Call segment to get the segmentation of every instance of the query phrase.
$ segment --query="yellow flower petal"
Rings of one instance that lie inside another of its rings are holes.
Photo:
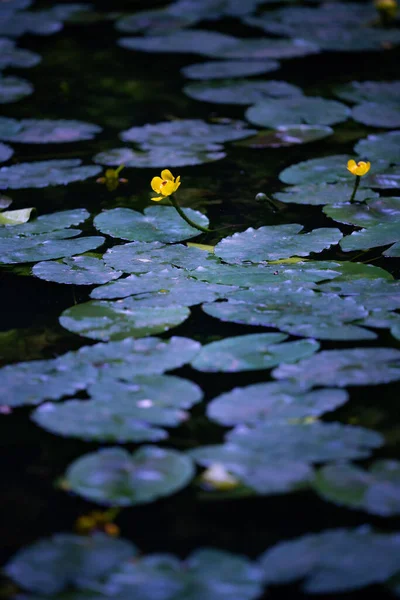
[[[356,164],[355,160],[351,159],[352,160],[349,160],[347,164],[347,168],[350,172],[354,174],[354,170],[355,170],[357,165]]]
[[[161,196],[157,197],[154,197],[150,199],[154,201],[159,201],[163,199],[163,197]]]
[[[161,178],[164,180],[172,181],[172,183],[175,179],[172,174],[168,169],[166,169],[161,172]]]
[[[163,181],[160,191],[163,196],[168,196],[175,192],[175,185],[173,181]]]
[[[362,176],[366,174],[370,169],[370,162],[368,161],[360,161],[357,163],[353,160],[349,160],[347,164],[347,168],[353,175],[358,176]]]
[[[160,193],[163,181],[160,177],[154,177],[151,181],[151,186],[153,190],[154,191]]]

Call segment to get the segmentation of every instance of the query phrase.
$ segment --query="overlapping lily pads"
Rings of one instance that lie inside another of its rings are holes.
[[[229,104],[254,104],[270,98],[274,99],[279,98],[295,97],[302,96],[302,92],[301,88],[283,81],[264,80],[248,80],[244,79],[230,80],[229,79],[215,82],[193,83],[185,86],[183,90],[187,95],[197,100],[209,102]]]
[[[313,484],[315,489],[323,498],[351,508],[364,510],[370,513],[385,516],[392,516],[400,513],[400,462],[393,460],[379,460],[374,462],[367,471],[350,463],[328,465],[319,471]]]
[[[181,73],[187,78],[199,80],[207,80],[231,78],[241,77],[261,74],[274,71],[279,68],[279,63],[273,60],[253,61],[216,60],[186,66],[181,69]]]
[[[316,386],[333,386],[343,387],[357,385],[377,385],[400,380],[400,351],[394,348],[372,347],[374,348],[355,348],[339,350],[325,350],[309,358],[302,360],[296,364],[282,364],[273,371],[273,376],[278,379],[283,379],[289,382],[296,383],[305,389]]]
[[[280,543],[265,552],[260,558],[260,564],[264,574],[265,584],[287,584],[303,579],[302,587],[305,593],[316,594],[328,594],[345,592],[387,581],[398,572],[400,561],[400,537],[398,533],[376,533],[365,526],[358,529],[333,529],[305,536],[289,541]]]
[[[333,219],[342,223],[355,225],[355,226],[367,228],[374,227],[380,224],[389,223],[400,222],[400,197],[380,197],[369,199],[362,203],[363,196],[367,196],[370,198],[372,194],[368,195],[367,191],[362,190],[360,196],[357,195],[358,202],[354,203],[346,202],[339,206],[335,205],[325,207],[323,212]]]
[[[198,236],[200,232],[186,223],[177,213],[175,208],[166,206],[152,206],[145,209],[144,214],[127,208],[120,208],[103,211],[94,220],[94,224],[99,231],[113,237],[127,240],[145,242],[159,242],[172,243]],[[206,216],[199,212],[192,209],[184,209],[185,214],[193,221],[204,227],[208,226],[209,222]]]
[[[117,271],[109,267],[100,259],[89,256],[75,256],[70,258],[66,258],[61,261],[53,262],[54,261],[39,262],[33,267],[32,272],[34,276],[44,280],[63,284],[82,285],[104,284],[118,278],[122,275],[122,271]]]
[[[23,119],[20,121],[13,119],[2,118],[0,121],[0,139],[13,142],[34,144],[57,143],[73,142],[92,139],[95,135],[101,131],[100,127],[96,125],[80,121],[61,119],[57,120],[43,119]]]
[[[321,125],[332,125],[345,121],[350,115],[350,110],[342,103],[332,100],[316,97],[297,96],[293,97],[276,99],[272,99],[261,101],[247,109],[246,114],[246,118],[252,123],[264,127],[274,128],[278,125],[292,125],[296,124]]]
[[[188,419],[187,409],[202,399],[202,391],[197,385],[181,378],[153,374],[145,376],[136,376],[132,382],[124,382],[105,377],[89,387],[90,401],[73,400],[57,404],[51,403],[42,404],[32,415],[33,420],[42,427],[58,435],[78,437],[87,440],[111,441],[120,443],[125,442],[154,442],[169,437],[163,427],[174,427]]]
[[[10,189],[41,188],[53,185],[66,185],[73,182],[85,180],[98,174],[101,170],[100,166],[92,165],[82,165],[82,161],[78,159],[65,159],[63,160],[51,160],[17,164],[7,167],[0,168],[0,189]]]
[[[194,475],[194,467],[191,459],[186,455],[175,450],[149,446],[143,446],[132,454],[121,448],[113,448],[105,449],[80,457],[67,469],[65,484],[72,491],[91,501],[106,505],[121,506],[130,506],[154,501],[161,497],[168,496],[187,486]]]
[[[25,68],[34,67],[41,61],[41,56],[29,50],[23,49],[16,47],[15,41],[4,38],[0,38],[0,70],[10,67]]]
[[[0,24],[0,36],[19,37],[26,34],[43,35],[50,35],[56,33],[62,29],[62,22],[53,14],[51,10],[45,10],[32,12],[28,11],[19,12],[19,9],[6,12],[2,16]]]
[[[98,153],[93,158],[94,162],[107,166],[118,166],[123,164],[127,167],[140,168],[161,168],[165,167],[165,148],[162,146],[154,146],[148,149],[138,151],[128,147],[120,148],[116,148]],[[227,155],[223,151],[223,147],[219,144],[208,144],[205,146],[201,142],[198,146],[194,143],[192,146],[186,147],[170,146],[168,154],[168,164],[170,168],[196,165],[223,159]]]
[[[384,252],[384,256],[400,256],[400,220],[393,222],[385,222],[354,232],[350,235],[343,238],[340,243],[342,249],[346,252],[357,250],[366,250],[371,248],[393,244],[393,246]]]
[[[382,105],[388,103],[397,103],[400,95],[400,81],[364,81],[362,82],[354,81],[349,83],[336,86],[333,89],[336,96],[346,101],[357,103],[368,102],[380,102]]]
[[[354,150],[362,157],[367,157],[370,161],[374,162],[378,160],[385,160],[391,163],[396,163],[400,162],[399,156],[400,154],[400,131],[394,131],[382,134],[374,134],[370,135],[365,139],[360,140],[355,146]]]
[[[327,205],[344,203],[348,203],[353,191],[353,185],[342,183],[331,184],[323,182],[319,183],[311,183],[296,185],[284,188],[282,192],[274,193],[273,197],[282,202],[289,203],[311,205]],[[360,189],[357,193],[357,201],[360,202],[370,198],[378,198],[379,194],[369,189]],[[323,211],[330,216],[330,207]]]
[[[252,334],[228,338],[205,345],[191,363],[193,367],[201,371],[220,372],[235,372],[251,370],[267,369],[279,364],[284,360],[288,362],[295,362],[300,359],[311,355],[319,349],[319,344],[313,339],[283,343],[279,343],[286,340],[288,336],[280,333],[267,333],[265,334]]]
[[[227,263],[238,264],[246,262],[255,263],[287,258],[294,256],[307,256],[312,253],[317,253],[338,243],[343,236],[338,228],[320,228],[307,233],[300,233],[303,228],[300,224],[287,224],[286,225],[266,226],[256,229],[250,228],[241,233],[236,233],[218,243],[215,248],[215,254]]]
[[[3,104],[15,102],[33,93],[34,89],[31,83],[23,78],[12,76],[3,77],[0,72],[0,104]]]
[[[283,125],[279,126],[274,130],[270,130],[262,131],[250,138],[236,143],[235,145],[242,147],[255,148],[284,147],[317,141],[333,134],[333,129],[327,126],[311,125],[299,124],[301,125]]]
[[[167,51],[171,53],[189,53],[198,54],[206,56],[214,56],[226,46],[231,47],[236,45],[236,39],[232,36],[212,31],[192,29],[188,31],[184,30],[180,30],[164,35],[160,35],[141,37],[123,37],[118,40],[118,44],[123,47],[130,50],[137,50],[147,52],[164,53]]]

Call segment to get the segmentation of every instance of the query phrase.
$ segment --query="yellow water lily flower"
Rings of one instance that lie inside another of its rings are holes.
[[[353,175],[361,177],[368,173],[370,169],[371,163],[368,161],[360,161],[356,163],[356,161],[352,159],[350,160],[349,160],[347,164],[347,168]]]
[[[119,175],[121,171],[124,167],[124,165],[120,165],[117,169],[107,169],[102,177],[99,178],[95,181],[98,183],[105,184],[108,191],[113,191],[117,189],[120,183],[128,183],[128,180],[124,178],[120,178]]]
[[[238,479],[237,479],[227,471],[223,465],[219,463],[213,463],[203,472],[200,479],[202,483],[206,484],[210,488],[220,491],[226,491],[234,489],[239,486],[240,483]]]
[[[173,194],[179,187],[181,183],[179,175],[176,179],[168,169],[164,169],[161,173],[161,177],[154,177],[151,181],[151,186],[153,191],[161,195],[156,197],[150,198],[154,201],[159,201]]]

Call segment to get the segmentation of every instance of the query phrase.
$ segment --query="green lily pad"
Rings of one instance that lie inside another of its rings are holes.
[[[43,10],[34,12],[28,11],[19,12],[15,11],[10,11],[2,16],[0,23],[0,36],[19,37],[27,34],[40,35],[50,35],[56,33],[62,29],[62,23],[56,19],[51,10]]]
[[[317,287],[322,290],[342,295],[356,296],[366,309],[372,311],[383,310],[391,310],[400,309],[400,281],[389,281],[382,279],[358,279],[356,280],[329,282],[323,283]]]
[[[129,337],[143,337],[167,331],[171,328],[179,325],[189,317],[190,313],[188,307],[179,305],[162,307],[157,306],[151,307],[141,304],[136,305],[134,300],[128,298],[124,300],[110,301],[92,301],[76,305],[64,311],[59,318],[60,324],[66,329],[82,336],[105,341],[112,340],[119,340]]]
[[[102,130],[99,126],[79,121],[62,119],[58,120],[42,119],[25,119],[19,120],[2,118],[0,122],[0,139],[13,142],[35,144],[75,142],[77,141],[93,139],[94,136]]]
[[[236,143],[237,146],[253,148],[284,147],[306,143],[319,140],[333,134],[333,129],[327,126],[320,126],[299,124],[292,126],[278,126],[276,130],[272,131],[268,130],[260,132],[254,136],[245,140]]]
[[[0,236],[0,240],[6,237],[11,237],[19,236],[22,238],[29,238],[38,234],[51,233],[56,231],[61,232],[60,235],[67,235],[66,229],[84,222],[90,217],[90,213],[85,209],[73,209],[42,215],[29,223],[11,230],[2,230]],[[73,235],[77,235],[81,232],[78,230],[69,230]]]
[[[298,224],[284,224],[286,225],[266,226],[256,229],[250,228],[241,233],[236,233],[221,240],[215,247],[215,255],[227,263],[238,264],[245,262],[255,263],[299,256],[307,256],[312,253],[317,253],[338,243],[342,236],[341,230],[334,228],[320,228],[307,233],[298,234],[304,228]]]
[[[336,86],[333,89],[336,96],[346,101],[357,103],[368,102],[393,103],[397,103],[400,95],[400,81],[368,81],[360,82],[354,81],[349,83]]]
[[[288,362],[295,362],[316,352],[319,348],[319,344],[314,340],[301,340],[284,343],[278,343],[287,339],[287,335],[279,333],[268,333],[264,334],[252,334],[232,337],[208,344],[203,347],[191,364],[196,370],[211,372],[237,372],[251,370],[259,370],[268,369],[279,364],[283,361]]]
[[[142,150],[147,150],[151,149],[155,146],[159,147],[164,145],[164,165],[165,163],[165,144],[170,148],[177,147],[199,149],[205,151],[211,145],[242,139],[256,132],[247,128],[247,125],[243,121],[233,120],[226,123],[211,123],[198,119],[183,119],[181,120],[160,122],[155,124],[147,124],[140,127],[133,127],[120,133],[119,137],[124,141],[134,142],[140,146]],[[168,164],[171,165],[171,163],[168,155]],[[213,150],[212,145],[209,150]]]
[[[173,244],[165,245],[159,242],[132,242],[110,248],[103,256],[104,262],[110,267],[128,273],[137,274],[151,272],[160,272],[170,266],[191,270],[201,266],[207,266],[210,259],[208,254],[198,248],[186,246],[182,244]]]
[[[76,257],[66,258],[59,262],[47,261],[38,263],[33,267],[32,272],[34,276],[44,280],[63,284],[84,285],[103,284],[118,278],[122,275],[122,271],[117,271],[109,267],[100,259],[88,256],[74,256]]]
[[[136,151],[130,148],[117,148],[100,152],[93,157],[94,162],[107,166],[118,166],[123,164],[127,167],[140,168],[165,168],[165,146],[155,146],[145,150]],[[223,151],[223,147],[218,144],[209,144],[205,145],[201,143],[198,146],[194,145],[187,147],[178,147],[170,146],[168,154],[168,164],[170,168],[196,165],[223,159],[226,155]],[[196,144],[194,138],[192,143]]]
[[[395,163],[399,162],[400,146],[400,131],[394,131],[381,134],[376,134],[370,135],[365,139],[360,140],[354,147],[355,152],[362,157],[366,157],[372,162],[382,159],[391,163]]]
[[[344,299],[334,294],[319,294],[310,289],[306,289],[298,285],[290,289],[280,288],[276,284],[262,289],[246,290],[234,292],[230,295],[227,302],[218,302],[202,305],[204,312],[223,321],[256,326],[275,327],[284,332],[303,337],[315,337],[319,339],[339,340],[358,339],[373,339],[377,336],[372,332],[352,324],[368,314],[365,308],[349,297]]]
[[[141,32],[152,35],[162,35],[169,34],[173,31],[182,29],[195,23],[198,19],[193,15],[183,12],[179,15],[173,15],[166,9],[161,8],[145,11],[140,11],[130,15],[125,16],[117,20],[114,27],[119,31],[130,33],[137,33]]]
[[[32,418],[38,425],[58,435],[78,437],[87,440],[95,440],[109,442],[154,442],[168,437],[167,432],[161,427],[175,427],[189,418],[186,410],[202,399],[202,390],[192,382],[176,377],[151,374],[134,377],[132,384],[118,381],[113,378],[104,378],[90,387],[88,391],[92,399],[84,401],[73,399],[59,404],[45,403],[33,412]]]
[[[333,219],[342,223],[355,225],[355,226],[367,228],[374,227],[380,224],[387,223],[400,222],[400,197],[388,197],[387,196],[370,199],[362,203],[357,202],[353,203],[348,202],[341,205],[328,206],[323,209],[325,214]],[[357,199],[362,200],[358,196],[357,194]]]
[[[215,398],[207,407],[207,414],[210,419],[224,426],[231,426],[243,424],[250,425],[255,425],[263,423],[274,426],[280,423],[294,422],[302,419],[318,417],[337,408],[347,402],[348,398],[346,391],[330,388],[305,393],[298,390],[295,386],[282,382],[272,382],[270,383],[260,383],[240,388],[236,388]]]
[[[166,49],[170,53],[198,54],[208,56],[213,56],[226,46],[236,46],[236,39],[232,36],[212,31],[190,29],[192,30],[179,30],[165,35],[161,35],[141,37],[126,37],[118,39],[118,45],[130,50],[141,51],[155,53],[165,53]]]
[[[113,538],[102,533],[96,533],[90,536],[80,536],[72,534],[61,533],[48,538],[41,539],[17,552],[5,567],[6,574],[22,588],[40,594],[52,596],[65,590],[71,586],[82,587],[98,584],[112,573],[121,562],[131,560],[137,553],[136,547],[129,541],[117,538]]]
[[[28,163],[22,163],[0,168],[0,189],[7,189],[41,188],[53,185],[66,185],[72,182],[81,181],[94,176],[101,172],[101,167],[94,165],[90,165],[82,166],[80,159],[70,159],[66,160],[56,160],[40,161]]]
[[[224,17],[237,17],[239,18],[256,10],[258,5],[262,3],[262,0],[248,0],[245,5],[239,0],[220,0],[216,6],[215,0],[204,0],[200,3],[196,0],[176,0],[167,9],[172,15],[180,14],[184,11],[191,15],[196,16],[197,20],[218,20]]]
[[[1,143],[0,144],[0,162],[6,162],[14,154],[14,150],[9,146],[5,144]]]
[[[394,129],[400,127],[400,105],[398,104],[384,102],[378,101],[380,102],[364,102],[354,107],[351,114],[352,118],[356,121],[368,126],[379,127]]]
[[[219,58],[232,59],[262,60],[263,59],[284,59],[307,56],[307,55],[319,53],[320,49],[318,45],[301,39],[282,39],[268,38],[267,37],[255,39],[250,38],[242,39],[235,38],[233,43],[226,44],[219,47],[207,49],[207,56]]]
[[[400,166],[398,165],[382,169],[382,173],[377,173],[370,177],[370,185],[375,188],[380,189],[400,189]]]
[[[377,385],[400,380],[400,351],[394,348],[372,347],[374,348],[355,348],[339,350],[326,350],[318,353],[310,358],[304,359],[296,364],[282,364],[273,371],[272,375],[277,379],[283,379],[301,386],[306,389],[315,386],[330,386],[345,387],[351,385]]]
[[[0,38],[0,69],[4,69],[9,67],[20,68],[28,68],[36,66],[41,61],[41,57],[36,53],[29,50],[19,48],[15,46],[15,41],[4,38]]]
[[[289,125],[305,123],[311,125],[330,125],[339,123],[345,121],[350,115],[350,109],[343,104],[335,101],[317,97],[308,97],[297,95],[299,96],[279,99],[272,99],[261,101],[247,109],[245,116],[252,123],[264,127],[268,127],[274,129],[278,125]]]
[[[3,104],[15,102],[33,93],[34,89],[31,83],[28,81],[19,77],[11,76],[3,77],[0,72],[0,104]]]
[[[283,183],[290,184],[308,184],[331,183],[353,183],[355,178],[347,169],[347,161],[353,157],[347,155],[334,155],[321,158],[307,160],[293,165],[285,169],[279,174],[279,178]],[[372,167],[372,174],[385,172],[388,167],[387,161],[381,160],[374,163]],[[372,175],[368,174],[362,178],[362,187],[376,187],[373,183]]]
[[[232,78],[248,76],[261,74],[277,70],[280,66],[278,62],[273,60],[257,61],[252,61],[217,60],[198,63],[181,68],[182,75],[190,79],[205,80]]]
[[[310,205],[326,205],[344,203],[348,202],[353,192],[353,186],[345,183],[341,183],[331,184],[322,182],[320,183],[312,183],[296,185],[284,188],[283,192],[274,193],[273,197],[281,202]],[[378,194],[368,189],[359,189],[357,192],[357,201],[361,202],[369,198],[379,198]],[[330,216],[329,211],[330,207],[323,211]]]
[[[113,506],[130,506],[154,501],[161,497],[168,496],[187,486],[194,475],[194,467],[191,459],[184,454],[174,450],[150,446],[143,446],[132,454],[121,448],[108,448],[80,457],[68,467],[66,474],[66,483],[70,490],[90,501]]]
[[[156,241],[168,243],[176,242],[198,236],[200,232],[189,225],[181,218],[173,207],[163,206],[152,206],[145,209],[144,214],[127,208],[119,208],[103,211],[94,220],[95,227],[101,232],[111,236],[127,240],[145,242],[152,242]],[[199,212],[192,209],[183,209],[186,215],[193,221],[204,227],[208,226],[209,222],[206,216]]]
[[[63,231],[23,238],[17,236],[0,240],[0,264],[30,263],[61,258],[75,255],[80,253],[84,253],[99,247],[104,243],[105,239],[100,236],[83,237],[72,239],[54,239],[59,232],[58,238],[66,237],[72,237],[80,233],[80,230],[70,231]]]
[[[328,465],[324,467],[317,473],[313,486],[322,497],[337,504],[383,516],[392,516],[400,513],[400,462],[393,460],[378,460],[371,465],[368,471],[349,463]]]
[[[358,529],[332,529],[309,535],[285,542],[281,542],[266,551],[260,558],[260,565],[263,571],[265,584],[287,584],[303,579],[302,588],[306,594],[330,594],[347,592],[373,584],[385,582],[398,572],[399,568],[400,536],[396,533],[376,533],[364,526]]]
[[[276,81],[248,80],[244,79],[233,80],[227,80],[211,82],[192,83],[185,86],[183,90],[188,96],[197,100],[208,102],[231,104],[253,104],[271,98],[281,98],[302,96],[302,89],[284,81]]]
[[[183,561],[170,554],[154,554],[147,556],[143,556],[133,561],[122,563],[121,567],[113,573],[109,580],[109,585],[104,585],[104,591],[110,588],[119,599],[133,597],[142,600],[177,600],[181,599],[190,600],[210,600],[218,589],[218,597],[222,600],[254,600],[259,597],[262,592],[261,578],[259,568],[249,559],[243,556],[211,548],[199,548]]]
[[[346,252],[362,249],[360,250],[368,249],[391,244],[400,241],[400,222],[398,221],[393,222],[385,222],[374,225],[362,230],[353,232],[352,234],[343,238],[340,243],[342,250]]]

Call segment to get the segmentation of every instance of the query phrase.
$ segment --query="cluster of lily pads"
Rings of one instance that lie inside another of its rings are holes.
[[[332,126],[351,119],[365,127],[394,130],[369,132],[353,146],[353,153],[324,156],[288,165],[277,176],[284,186],[269,199],[277,209],[299,205],[318,207],[325,226],[315,227],[287,221],[220,236],[213,246],[189,242],[201,233],[189,223],[193,221],[208,232],[209,218],[197,210],[182,208],[186,221],[161,196],[165,203],[150,206],[142,212],[126,207],[106,209],[92,217],[84,207],[33,217],[33,207],[6,211],[12,199],[0,196],[0,266],[27,265],[32,277],[61,285],[80,286],[87,299],[64,310],[58,319],[62,327],[83,339],[83,346],[50,359],[19,362],[0,368],[1,404],[9,410],[30,405],[32,422],[55,435],[99,443],[106,447],[83,454],[66,467],[60,487],[105,507],[129,507],[152,502],[191,486],[211,498],[285,494],[306,490],[329,502],[380,517],[400,515],[400,462],[392,457],[373,459],[373,452],[384,447],[384,436],[369,428],[339,422],[334,413],[351,399],[346,388],[389,384],[400,380],[400,282],[393,277],[393,264],[400,252],[400,82],[355,81],[331,87],[332,95],[343,101],[304,95],[302,89],[285,81],[247,78],[277,71],[281,60],[317,54],[324,50],[386,50],[400,42],[399,28],[381,26],[373,6],[338,2],[266,9],[260,0],[195,1],[178,0],[163,8],[118,18],[115,29],[131,35],[117,40],[120,47],[137,52],[178,52],[216,59],[183,67],[184,93],[199,102],[248,105],[243,120],[178,119],[128,128],[118,135],[122,141],[135,145],[98,152],[90,165],[74,158],[12,163],[22,144],[60,144],[92,140],[102,130],[98,125],[70,119],[0,118],[0,163],[0,190],[41,188],[78,182],[100,175],[101,165],[131,168],[192,166],[225,158],[228,143],[265,150],[320,140],[335,133]],[[382,582],[399,595],[400,534],[363,529],[334,529],[276,544],[254,560],[220,550],[200,548],[184,560],[170,554],[143,555],[131,542],[96,533],[86,536],[58,534],[22,549],[6,566],[6,572],[27,594],[22,599],[129,597],[198,600],[217,597],[242,600],[259,598],[267,586],[302,580],[305,593],[339,593]],[[30,11],[30,0],[8,0],[0,10],[0,69],[35,67],[41,57],[18,47],[14,39],[27,32],[40,35],[56,33],[74,12],[91,10],[88,5],[63,4],[48,10]],[[172,429],[187,426],[193,407],[200,411],[204,393],[198,384],[173,372],[182,367],[202,373],[264,372],[266,381],[234,388],[211,398],[203,412],[220,432],[220,443],[179,450],[168,445]],[[211,331],[217,321],[231,324],[235,335],[202,343],[180,330],[172,336],[167,332],[200,315]],[[194,27],[211,16],[215,21],[230,15],[273,36],[241,38]],[[0,102],[15,101],[23,95],[12,91],[15,77],[0,75]],[[352,160],[371,162],[353,198],[354,174],[345,166]],[[372,250],[381,266],[357,261],[361,252]],[[324,343],[358,342],[358,346],[324,350]],[[389,348],[377,338],[386,329]],[[131,453],[122,445],[143,443]]]

